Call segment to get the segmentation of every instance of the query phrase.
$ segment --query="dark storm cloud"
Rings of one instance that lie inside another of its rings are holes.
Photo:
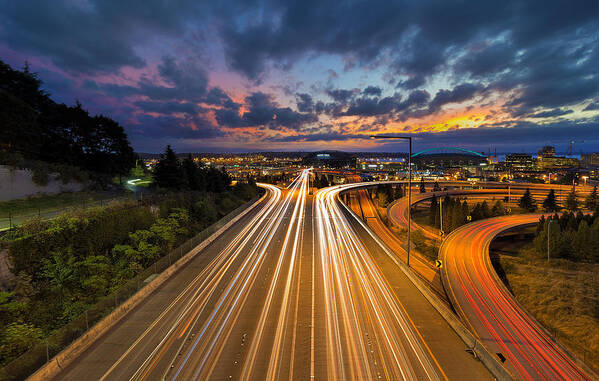
[[[434,98],[429,104],[429,108],[432,110],[439,110],[443,105],[451,103],[459,103],[473,98],[476,93],[482,90],[482,88],[480,85],[469,83],[465,83],[457,86],[454,89],[450,90],[443,89],[438,91]]]
[[[193,1],[179,1],[176,6],[157,0],[150,0],[140,3],[111,0],[92,0],[79,2],[64,0],[49,1],[33,0],[22,2],[4,0],[0,2],[2,10],[0,17],[3,26],[0,30],[0,37],[15,49],[22,49],[48,57],[58,66],[63,69],[78,72],[114,72],[124,66],[139,68],[145,65],[145,61],[135,50],[135,44],[145,39],[148,34],[174,35],[183,33],[185,27],[184,23],[198,7]]]
[[[293,129],[298,129],[308,123],[312,123],[317,121],[317,117],[311,113],[303,113],[297,112],[288,107],[281,107],[273,100],[271,95],[261,92],[255,92],[245,98],[245,104],[249,107],[249,111],[245,112],[240,116],[236,109],[221,109],[215,110],[216,119],[221,126],[226,127],[248,127],[252,126],[267,127],[274,129],[279,129],[282,127]]]
[[[341,103],[345,103],[354,95],[354,91],[353,90],[341,89],[331,89],[327,90],[327,95],[328,95],[337,102]]]
[[[531,118],[542,118],[557,117],[570,114],[574,111],[570,109],[561,109],[557,108],[555,109],[549,110],[536,113],[529,116]]]
[[[192,103],[186,102],[181,103],[177,102],[138,101],[137,101],[133,103],[136,106],[147,112],[151,112],[163,114],[167,114],[184,113],[194,115],[198,114],[202,109],[196,105]]]
[[[382,92],[382,90],[380,87],[374,86],[369,86],[362,90],[362,94],[369,96],[381,96]]]
[[[302,93],[298,93],[297,95],[296,93],[297,101],[297,107],[298,111],[303,112],[312,112],[314,109],[314,103],[311,95],[310,94]]]
[[[133,135],[142,136],[148,138],[162,138],[167,137],[181,139],[193,139],[210,138],[223,136],[222,132],[214,127],[207,121],[200,117],[179,117],[167,115],[155,116],[144,114],[138,117],[138,123],[130,125],[129,128]]]

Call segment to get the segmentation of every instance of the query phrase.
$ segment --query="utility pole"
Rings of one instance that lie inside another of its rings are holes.
[[[408,268],[410,265],[410,252],[411,230],[411,200],[412,178],[411,167],[412,145],[412,136],[398,136],[376,135],[372,135],[371,138],[374,139],[397,139],[408,140],[409,142],[408,170],[408,216],[407,239],[407,262]]]
[[[443,233],[443,213],[442,211],[443,199],[440,195],[440,229],[442,235]]]

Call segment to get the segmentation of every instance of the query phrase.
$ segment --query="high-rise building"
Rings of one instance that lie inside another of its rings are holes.
[[[538,152],[538,156],[541,157],[545,158],[550,157],[554,157],[555,155],[555,147],[551,146],[543,146]]]

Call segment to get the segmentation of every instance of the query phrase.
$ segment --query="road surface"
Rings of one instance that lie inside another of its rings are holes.
[[[490,379],[487,370],[466,351],[463,343],[419,292],[364,231],[356,234],[356,220],[349,224],[350,214],[341,211],[340,202],[323,190],[313,197],[308,196],[308,171],[303,171],[286,190],[264,184],[269,196],[160,287],[143,303],[131,312],[57,377],[66,380],[145,380],[164,379],[307,380],[404,379],[409,380]]]
[[[516,377],[526,380],[561,379],[579,380],[588,378],[585,374],[574,362],[537,324],[520,306],[499,279],[490,260],[489,251],[490,243],[498,234],[515,227],[536,223],[541,215],[519,215],[492,218],[465,225],[451,233],[444,241],[440,249],[439,257],[443,262],[442,276],[448,295],[460,316],[480,339],[483,344],[493,352],[505,357],[505,365]]]

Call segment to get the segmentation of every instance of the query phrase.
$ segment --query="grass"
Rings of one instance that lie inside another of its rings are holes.
[[[58,209],[85,204],[91,202],[112,197],[119,196],[114,194],[108,194],[105,192],[97,192],[86,191],[82,192],[68,192],[52,195],[40,195],[0,202],[0,218],[7,218],[10,212],[14,216],[31,214],[46,210]]]
[[[565,346],[597,371],[599,367],[599,264],[578,263],[564,260],[552,260],[548,263],[533,252],[531,245],[527,244],[517,251],[517,255],[499,254],[496,265],[506,284],[521,305]]]

